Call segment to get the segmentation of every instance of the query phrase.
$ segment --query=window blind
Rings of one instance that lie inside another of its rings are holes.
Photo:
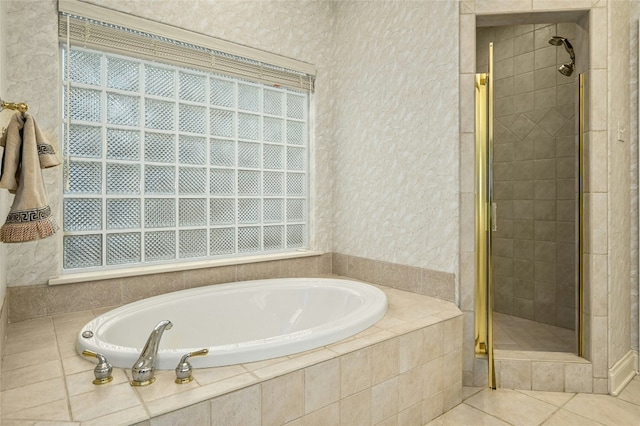
[[[59,16],[59,34],[60,40],[80,47],[95,48],[116,53],[121,53],[145,59],[187,67],[192,67],[206,71],[228,75],[277,87],[285,87],[309,92],[313,92],[314,82],[313,66],[302,62],[238,45],[236,50],[248,52],[259,60],[207,47],[206,43],[194,44],[184,39],[192,38],[202,42],[210,39],[215,44],[225,44],[233,47],[233,43],[227,42],[166,25],[157,23],[88,4],[82,4],[81,9],[88,11],[87,15],[97,14],[110,17],[114,22],[108,22],[78,14],[74,9],[78,9],[79,2],[61,1]],[[137,27],[146,27],[160,31],[149,32],[121,25],[120,22],[128,23],[135,22]],[[296,65],[303,70],[287,68],[279,65],[279,62]],[[272,63],[264,62],[261,57],[273,58]],[[179,34],[177,38],[171,37],[171,33]],[[103,11],[91,10],[97,8]]]

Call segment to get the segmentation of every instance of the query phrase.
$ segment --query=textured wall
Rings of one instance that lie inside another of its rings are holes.
[[[317,68],[317,90],[315,94],[316,116],[314,155],[311,160],[311,171],[317,183],[310,191],[315,197],[310,213],[317,238],[311,240],[311,248],[326,251],[331,250],[331,178],[330,174],[331,150],[331,107],[330,54],[333,3],[323,1],[173,1],[163,0],[127,1],[110,0],[93,2],[102,6],[290,57],[315,64]],[[57,2],[53,0],[11,1],[2,1],[7,10],[8,33],[7,56],[9,61],[7,98],[27,102],[45,133],[57,144],[59,128],[59,68],[57,28]],[[44,284],[50,278],[58,275],[61,266],[60,255],[62,233],[58,232],[56,236],[36,242],[12,245],[9,250],[8,285],[13,286]],[[61,166],[51,171],[44,171],[50,205],[60,220],[61,178]]]
[[[494,233],[494,309],[499,312],[571,329],[575,326],[576,283],[575,279],[576,239],[575,231],[576,175],[575,99],[577,95],[576,73],[570,77],[563,76],[557,71],[558,66],[570,60],[563,47],[551,46],[548,41],[552,35],[565,36],[576,47],[575,24],[544,24],[477,28],[478,52],[476,56],[479,70],[486,72],[489,42],[494,42],[495,74],[494,166],[494,197],[497,203],[498,231]]]
[[[12,1],[3,2],[6,10],[6,53],[7,63],[12,65],[6,68],[7,77],[5,97],[14,102],[26,102],[29,106],[29,112],[33,114],[45,135],[56,146],[58,141],[59,123],[59,79],[56,2],[50,0],[44,1],[37,0],[28,2]],[[61,236],[60,232],[54,237],[32,242],[7,246],[8,255],[7,274],[7,285],[19,285],[43,283],[57,274],[60,258],[58,249]],[[43,171],[48,200],[54,214],[59,222],[60,214],[61,166]]]
[[[336,2],[334,92],[334,110],[335,142],[333,179],[334,183],[334,219],[333,252],[413,266],[457,274],[459,225],[458,156],[459,127],[458,84],[459,41],[458,30],[458,2]]]

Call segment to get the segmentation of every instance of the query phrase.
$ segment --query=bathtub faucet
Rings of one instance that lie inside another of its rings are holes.
[[[164,331],[172,328],[172,323],[168,320],[162,320],[155,326],[148,339],[138,359],[132,367],[132,381],[129,383],[133,386],[145,386],[155,382],[154,372],[158,349],[160,340]]]

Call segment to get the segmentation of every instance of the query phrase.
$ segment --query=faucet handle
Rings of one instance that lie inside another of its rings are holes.
[[[93,384],[99,385],[108,383],[113,380],[112,373],[113,369],[111,363],[109,363],[104,355],[88,350],[83,350],[82,355],[91,357],[98,358],[99,362],[94,369],[95,380],[93,380]]]
[[[178,365],[175,369],[176,375],[175,383],[180,384],[190,383],[193,379],[192,374],[192,365],[189,363],[188,358],[194,356],[203,356],[209,353],[209,349],[202,349],[197,351],[188,353],[183,356],[180,361]]]

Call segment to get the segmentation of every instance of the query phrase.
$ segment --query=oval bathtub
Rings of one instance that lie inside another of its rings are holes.
[[[85,349],[101,353],[116,367],[131,368],[137,359],[152,329],[159,321],[167,319],[173,323],[172,329],[165,331],[160,342],[156,369],[175,369],[182,355],[195,350],[209,348],[209,356],[190,358],[193,367],[212,367],[257,361],[297,353],[330,344],[365,330],[384,317],[387,307],[386,295],[380,290],[370,285],[350,280],[329,278],[292,278],[263,280],[214,285],[165,294],[145,299],[122,306],[97,317],[81,329],[76,342],[76,349],[80,353]],[[92,331],[93,337],[87,338],[81,337],[84,331]]]

